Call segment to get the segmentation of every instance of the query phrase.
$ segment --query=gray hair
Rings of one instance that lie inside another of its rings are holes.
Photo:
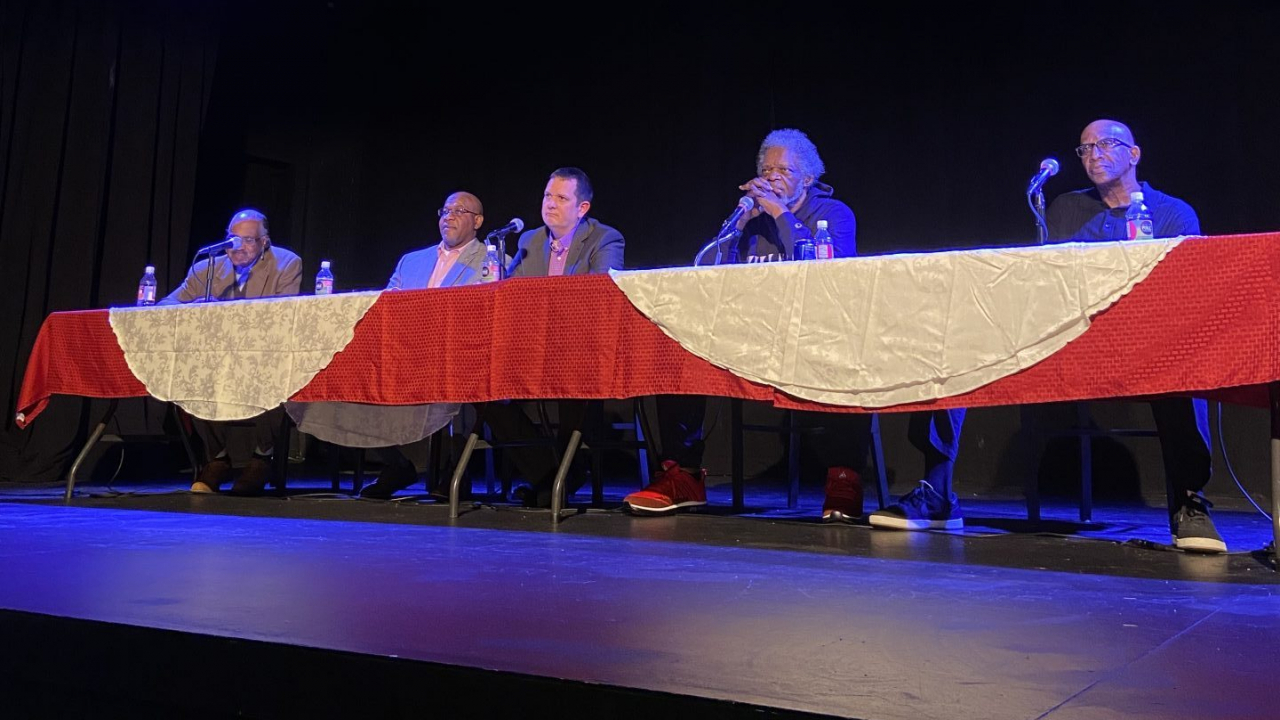
[[[795,129],[785,128],[771,131],[762,142],[757,157],[757,172],[762,171],[766,152],[771,148],[782,148],[790,151],[797,159],[800,167],[796,168],[801,176],[812,176],[816,181],[825,171],[825,167],[819,155],[816,147],[803,131]]]
[[[269,236],[268,221],[266,216],[258,210],[250,208],[244,208],[234,213],[229,221],[226,232],[230,233],[233,226],[239,222],[248,221],[256,221],[260,224],[263,236]]]

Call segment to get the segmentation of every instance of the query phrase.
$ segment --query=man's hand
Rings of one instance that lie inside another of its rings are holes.
[[[765,212],[775,219],[788,211],[781,198],[766,180],[757,177],[738,187],[757,202],[749,217],[755,217],[761,212]]]

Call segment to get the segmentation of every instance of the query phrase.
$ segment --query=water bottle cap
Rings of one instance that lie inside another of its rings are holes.
[[[828,227],[828,221],[826,220],[818,220],[817,223],[817,227],[820,228],[824,228],[824,229]]]
[[[1131,202],[1142,202],[1144,199],[1144,191],[1132,191],[1131,194]]]
[[[155,266],[147,265],[149,266],[145,266],[144,273],[147,274],[154,274],[155,270]]]
[[[320,265],[321,269],[330,269],[330,261],[322,261]]]

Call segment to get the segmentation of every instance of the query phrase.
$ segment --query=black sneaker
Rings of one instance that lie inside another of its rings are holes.
[[[869,522],[874,527],[902,530],[948,529],[958,529],[963,527],[963,519],[956,495],[951,492],[949,498],[944,498],[926,482],[922,481],[916,489],[900,498],[898,502],[885,509],[874,512],[869,515]]]
[[[1217,531],[1207,509],[1213,505],[1200,494],[1187,496],[1170,523],[1174,546],[1187,552],[1208,553],[1224,553],[1228,548]]]

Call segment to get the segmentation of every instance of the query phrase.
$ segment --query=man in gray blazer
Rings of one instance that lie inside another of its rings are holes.
[[[289,250],[272,246],[266,216],[257,210],[245,209],[233,214],[228,226],[228,239],[239,238],[239,247],[227,251],[225,255],[207,259],[193,265],[182,285],[157,304],[203,302],[206,295],[208,268],[213,264],[212,300],[225,300],[297,295],[301,285],[301,259]],[[283,408],[278,407],[253,418],[255,450],[232,487],[232,493],[250,495],[260,493],[270,478],[271,468],[270,459],[281,438],[280,434],[283,427]],[[215,492],[230,475],[232,468],[226,448],[226,423],[193,419],[193,426],[203,441],[206,461],[190,491],[204,493]]]
[[[622,269],[625,240],[619,231],[587,216],[593,197],[593,188],[586,172],[574,167],[556,169],[550,176],[543,194],[541,215],[545,225],[520,235],[516,253],[507,273],[511,277],[532,277],[603,273],[613,269]],[[530,484],[520,500],[525,506],[550,507],[551,485],[557,465],[556,456],[549,448],[518,447],[508,450],[513,456],[514,463]],[[537,437],[538,430],[519,406],[505,403],[488,403],[480,407],[481,413],[498,441],[518,441]],[[563,448],[573,430],[580,429],[587,410],[587,401],[565,401],[559,401],[557,443]],[[571,495],[582,483],[581,475],[570,477],[568,491]]]
[[[585,172],[575,167],[559,168],[552,173],[543,194],[542,215],[545,226],[523,233],[519,238],[518,247],[508,273],[508,277],[531,277],[599,273],[614,269],[622,269],[625,240],[619,231],[587,216],[593,196],[593,188]]]
[[[468,192],[460,191],[450,194],[437,212],[441,243],[408,253],[401,258],[387,285],[387,290],[405,290],[463,286],[478,282],[487,247],[478,238],[477,234],[484,221],[483,206],[478,197]],[[384,466],[376,481],[361,491],[361,498],[388,500],[398,491],[408,487],[417,480],[417,468],[398,445],[375,450]]]

